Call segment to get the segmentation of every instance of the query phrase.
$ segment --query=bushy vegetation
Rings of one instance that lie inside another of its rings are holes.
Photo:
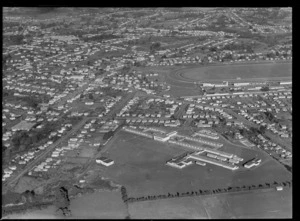
[[[160,42],[156,42],[152,44],[151,44],[150,48],[150,52],[152,52],[152,53],[156,51],[157,50],[159,50],[161,46]]]
[[[12,138],[13,150],[14,154],[15,153],[22,151],[28,150],[38,143],[44,139],[48,137],[51,132],[57,129],[60,124],[58,123],[47,123],[41,130],[21,131],[16,132]]]
[[[114,132],[112,131],[110,131],[106,133],[103,135],[103,140],[106,141],[111,138],[114,134]]]
[[[54,204],[57,208],[57,209],[62,211],[64,215],[66,215],[70,214],[69,205],[70,205],[70,201],[68,193],[68,190],[64,187],[60,187],[56,192],[56,196]]]

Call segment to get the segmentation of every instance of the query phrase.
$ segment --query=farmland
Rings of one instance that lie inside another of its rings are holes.
[[[151,194],[162,194],[191,191],[191,190],[208,189],[223,188],[231,186],[253,185],[263,184],[267,182],[272,183],[275,181],[283,181],[292,179],[290,173],[285,170],[283,166],[271,159],[259,152],[242,148],[228,146],[225,150],[229,148],[231,152],[248,159],[257,153],[265,161],[259,168],[248,171],[238,171],[234,172],[229,170],[212,165],[202,167],[195,165],[190,166],[181,170],[166,166],[165,162],[174,156],[183,153],[185,150],[177,146],[167,144],[159,143],[153,140],[134,135],[128,136],[127,132],[121,132],[116,140],[112,145],[107,154],[110,158],[115,160],[115,165],[104,169],[104,176],[126,187],[130,197],[134,197],[143,196]]]

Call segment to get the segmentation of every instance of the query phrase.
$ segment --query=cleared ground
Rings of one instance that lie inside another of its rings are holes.
[[[129,204],[129,212],[132,219],[162,219],[166,218],[203,219],[216,219],[220,218],[224,219],[229,218],[292,218],[292,190],[288,189],[280,192],[273,191],[269,192],[260,192],[238,193],[223,194],[212,196],[191,197],[167,199],[134,203]]]
[[[238,77],[242,78],[240,79],[257,78],[291,77],[292,73],[292,67],[291,63],[260,63],[256,64],[249,64],[229,65],[211,66],[185,69],[178,71],[183,74],[179,75],[188,80],[226,80],[235,79]]]
[[[104,176],[115,182],[125,186],[129,197],[135,197],[164,194],[197,190],[223,188],[231,186],[255,185],[279,181],[286,181],[291,179],[291,174],[281,165],[268,157],[263,153],[237,147],[229,147],[231,152],[235,153],[243,158],[248,159],[257,155],[262,157],[263,161],[262,165],[254,170],[245,171],[232,171],[212,165],[208,165],[204,167],[193,165],[185,168],[181,170],[164,165],[166,161],[175,156],[186,151],[182,148],[177,146],[162,143],[146,138],[121,131],[112,146],[105,154],[115,161],[115,164],[109,167],[104,167]]]

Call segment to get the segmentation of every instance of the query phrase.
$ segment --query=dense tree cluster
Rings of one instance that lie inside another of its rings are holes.
[[[32,146],[44,139],[47,138],[50,133],[56,129],[59,125],[56,123],[47,123],[41,130],[21,131],[16,132],[13,136],[12,139],[13,148],[13,152],[18,152],[30,149]]]
[[[25,203],[28,202],[33,203],[31,202],[35,201],[35,192],[33,190],[29,191],[31,190],[27,190],[21,194],[21,196],[23,200]]]
[[[160,42],[156,42],[152,44],[151,43],[150,50],[152,52],[153,52],[160,49],[161,45],[161,43]]]
[[[269,87],[268,86],[264,86],[259,90],[264,91],[269,91]]]
[[[268,120],[272,123],[278,123],[278,121],[276,117],[274,117],[274,116],[271,112],[267,111],[265,112],[264,113],[264,114]]]
[[[54,203],[58,210],[62,210],[62,211],[65,215],[69,213],[69,209],[70,201],[68,194],[68,190],[64,187],[60,187],[56,192],[56,194],[55,203]]]
[[[103,140],[106,141],[111,138],[114,134],[114,132],[112,131],[110,131],[106,133],[103,135]]]
[[[16,45],[20,45],[24,43],[24,36],[22,35],[12,35],[8,37],[6,36],[4,36],[4,38],[5,42],[9,42],[9,44]]]
[[[122,199],[124,202],[127,201],[128,197],[126,188],[123,186],[121,188]]]

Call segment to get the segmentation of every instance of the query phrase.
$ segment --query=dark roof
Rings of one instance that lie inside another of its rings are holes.
[[[97,160],[105,161],[105,160],[109,158],[103,157],[98,157]]]

